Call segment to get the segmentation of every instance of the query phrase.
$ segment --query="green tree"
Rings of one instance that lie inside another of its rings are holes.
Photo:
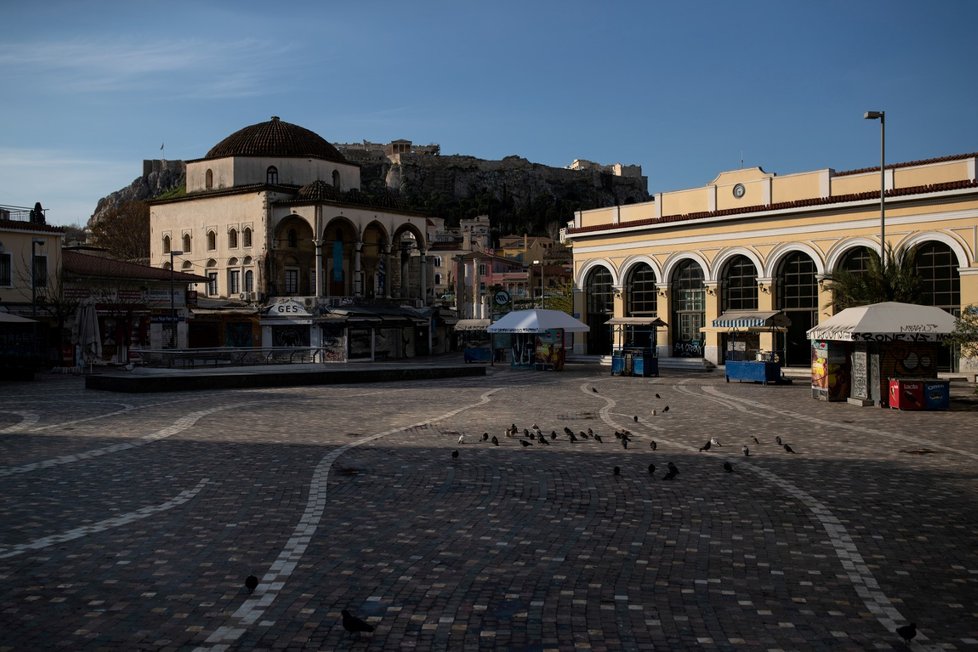
[[[961,316],[956,323],[955,330],[949,339],[950,343],[959,345],[961,348],[962,355],[969,357],[978,357],[978,305],[972,304],[964,309]]]
[[[148,259],[150,254],[150,232],[149,207],[147,203],[142,201],[126,201],[108,210],[96,221],[90,222],[91,240],[95,246],[106,249],[113,257],[123,260],[136,261]]]
[[[836,310],[888,301],[908,303],[920,303],[923,296],[922,286],[917,271],[914,251],[909,251],[899,257],[888,244],[885,265],[881,263],[878,252],[870,250],[866,269],[861,271],[838,270],[824,278],[832,284],[833,300],[827,307],[835,306]]]

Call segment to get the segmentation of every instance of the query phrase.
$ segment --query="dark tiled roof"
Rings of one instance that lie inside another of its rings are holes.
[[[41,232],[56,233],[65,234],[65,228],[46,224],[38,224],[27,221],[17,220],[0,220],[0,230],[11,231],[20,231]]]
[[[336,200],[340,198],[342,194],[336,187],[321,180],[320,179],[301,187],[298,192],[297,198],[301,200],[314,201]]]
[[[642,226],[750,213],[786,210],[795,208],[828,206],[834,204],[864,200],[877,199],[881,194],[877,191],[869,191],[835,196],[805,199],[766,205],[758,205],[739,208],[664,216],[660,218],[650,218],[613,224],[593,225],[584,227],[567,229],[567,234],[579,234],[591,232],[621,229]],[[971,188],[978,188],[978,181],[961,180],[952,182],[894,189],[886,192],[885,197],[898,197],[919,194]]]
[[[893,169],[954,161],[978,157],[978,153],[970,153],[968,154],[949,155],[947,156],[899,163],[889,164],[885,165],[886,169]],[[833,176],[842,176],[867,173],[880,170],[879,166],[857,169],[839,172],[835,172]]]
[[[346,159],[335,147],[313,132],[300,126],[285,122],[273,116],[270,121],[248,126],[228,136],[212,148],[203,159],[212,159],[240,156],[280,157],[285,158],[314,158],[337,162],[345,163]]]
[[[62,264],[64,272],[81,277],[92,277],[137,280],[158,281],[168,281],[172,278],[170,271],[166,269],[137,264],[105,257],[89,255],[69,250],[62,250]],[[206,277],[174,271],[172,277],[174,281],[185,283],[195,283],[208,282]]]

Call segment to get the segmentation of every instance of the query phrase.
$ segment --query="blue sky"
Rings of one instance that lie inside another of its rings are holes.
[[[978,2],[968,0],[772,1],[597,1],[398,2],[111,2],[46,0],[36,3],[0,3],[4,37],[0,43],[0,204],[30,206],[40,200],[53,224],[86,223],[99,198],[125,186],[141,174],[143,159],[160,157],[163,142],[167,159],[197,159],[229,133],[276,116],[314,131],[330,142],[385,141],[397,138],[440,144],[443,152],[495,159],[517,154],[541,165],[566,166],[576,158],[641,165],[652,193],[705,185],[722,171],[755,165],[780,175],[828,167],[843,170],[879,165],[879,125],[861,118],[865,110],[886,110],[888,163],[978,151],[978,76],[975,71],[974,25],[978,25]]]

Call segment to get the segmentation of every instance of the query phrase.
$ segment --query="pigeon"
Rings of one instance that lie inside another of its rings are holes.
[[[623,437],[621,441],[623,448],[626,449],[628,448],[628,442],[629,440],[627,438]]]
[[[655,469],[655,465],[651,463],[648,466],[648,471],[649,475],[654,475]]]
[[[745,457],[750,455],[750,453],[749,449],[745,444],[742,448],[743,455],[745,456]]]
[[[598,393],[598,390],[594,387],[591,388],[593,393]]]
[[[510,427],[510,429],[512,432],[514,434],[518,432],[518,429],[515,423],[512,423]]]
[[[633,418],[634,422],[638,422],[639,420],[639,418],[636,414]]]
[[[457,443],[459,444],[463,444],[464,442],[464,434],[461,434],[458,439]]]
[[[587,432],[588,435],[593,437],[594,433],[592,428],[588,427]]]
[[[657,448],[657,444],[655,440],[653,440],[650,442],[650,446],[651,450],[655,451]]]
[[[552,441],[557,439],[557,434],[555,430],[552,430],[550,437]]]
[[[530,435],[531,434],[529,429],[525,428],[523,430],[523,436],[525,437],[529,437]]]
[[[495,436],[494,435],[491,439],[491,442],[494,444],[492,445],[498,446],[499,444],[498,438]]]
[[[577,438],[572,431],[568,433],[571,442],[577,442]]]
[[[615,430],[614,434],[616,438],[617,439],[621,439],[622,437],[621,431]]]
[[[789,444],[785,443],[783,446],[785,451],[788,453],[795,453],[795,452]]]
[[[526,447],[533,446],[533,444],[529,441],[522,439],[521,438],[520,442],[524,448]]]
[[[757,437],[755,436],[751,437],[756,445],[760,445],[760,443]]]
[[[674,463],[670,461],[670,462],[666,463],[670,473],[677,474],[679,473],[677,468]]]
[[[620,473],[621,471],[619,466],[615,466],[613,469],[613,475],[616,476],[620,476]]]
[[[487,441],[489,440],[489,436],[488,432],[484,432],[482,437],[482,441]]]
[[[249,575],[245,581],[245,586],[251,594],[258,585],[258,578],[253,575]]]
[[[656,399],[661,399],[661,397],[659,393],[656,393],[655,396]]]
[[[707,441],[699,450],[701,452],[710,450],[711,446],[711,441]]]
[[[453,459],[457,459],[459,457],[459,453],[457,449],[455,451],[454,449],[451,455]]]
[[[578,435],[581,439],[587,439],[587,433],[583,430],[579,432]]]
[[[776,436],[775,440],[778,445],[782,445],[783,443],[782,439],[780,436]]]
[[[721,447],[721,445],[717,438],[713,437],[710,441],[712,446],[719,447]]]
[[[569,435],[573,434],[573,432],[570,428],[565,426],[563,430],[564,430],[565,434]]]
[[[536,436],[533,432],[529,432],[528,435],[529,439],[534,441],[536,440]]]
[[[600,435],[599,434],[595,434],[594,437],[594,439],[600,443],[603,443],[603,441]]]
[[[733,468],[731,463],[729,462],[724,462],[723,467],[726,472],[731,473],[733,472]]]
[[[678,469],[670,462],[668,465],[668,470],[666,474],[663,479],[667,480],[671,480],[675,478],[678,473]]]
[[[651,412],[651,416],[657,416],[657,411],[654,407]]]
[[[550,444],[546,439],[545,437],[541,435],[538,440],[540,444],[544,445],[549,446]]]
[[[351,633],[368,632],[373,632],[375,627],[352,615],[348,610],[345,609],[341,611],[342,617],[342,624],[345,630]]]
[[[533,425],[532,423],[531,429],[535,431],[539,431],[540,430],[539,426],[535,423]]]
[[[663,410],[664,413],[669,411],[669,407],[668,405],[664,407]]]
[[[896,632],[905,642],[907,645],[916,636],[917,632],[916,623],[910,623],[908,624],[897,628]]]

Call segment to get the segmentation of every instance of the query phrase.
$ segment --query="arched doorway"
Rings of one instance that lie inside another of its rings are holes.
[[[588,274],[585,283],[585,287],[587,314],[587,324],[590,328],[587,338],[587,349],[589,354],[602,355],[607,355],[611,353],[612,349],[611,327],[605,323],[613,316],[613,304],[612,275],[605,267],[597,267]]]
[[[807,366],[811,364],[811,346],[806,333],[817,323],[818,303],[818,288],[815,263],[806,253],[795,251],[786,255],[779,265],[775,283],[775,294],[776,308],[785,312],[791,322],[786,333],[779,335],[779,349],[785,352],[784,364],[788,366]]]
[[[354,256],[357,236],[355,227],[345,219],[340,218],[331,220],[324,229],[321,248],[323,280],[324,287],[320,291],[331,297],[353,296],[354,292],[353,282],[354,270]]]
[[[297,296],[314,294],[315,252],[312,229],[305,220],[297,216],[290,216],[283,219],[275,229],[272,263],[272,295]]]
[[[922,304],[941,308],[957,317],[961,315],[960,280],[957,257],[951,248],[945,243],[934,241],[927,241],[914,248],[916,270],[922,286]],[[943,346],[938,348],[938,369],[942,371],[952,371],[957,367],[958,351],[949,347]]]
[[[639,263],[629,271],[626,283],[627,291],[625,295],[625,317],[657,317],[657,281],[655,273],[651,266],[646,263]],[[632,334],[631,346],[646,348],[654,348],[653,333],[649,330],[635,329]]]
[[[705,326],[705,290],[703,270],[697,262],[691,259],[685,259],[677,265],[670,283],[672,303],[672,348],[674,357],[703,357],[703,335],[700,329]]]
[[[737,311],[756,311],[758,307],[757,286],[757,269],[752,261],[744,255],[736,255],[725,264],[721,272],[720,297],[720,312]],[[721,363],[725,362],[728,349],[728,342],[735,341],[733,348],[739,348],[744,352],[760,349],[760,336],[756,333],[738,334],[736,340],[731,340],[730,334],[721,332],[719,344]]]

